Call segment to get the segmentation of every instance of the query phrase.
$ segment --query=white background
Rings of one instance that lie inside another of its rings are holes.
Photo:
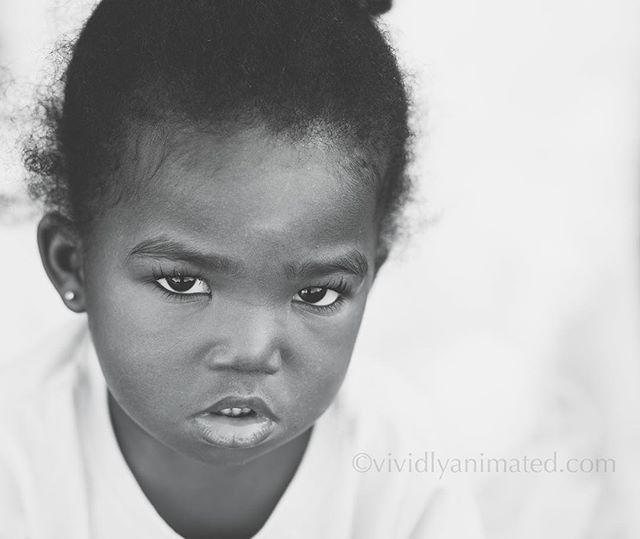
[[[637,471],[640,376],[635,336],[638,325],[637,216],[640,133],[640,2],[623,0],[540,0],[533,2],[498,0],[400,0],[384,19],[414,88],[418,199],[410,208],[410,234],[383,271],[370,300],[355,358],[357,369],[374,360],[409,378],[425,396],[424,406],[436,409],[461,455],[494,454],[544,456],[555,449],[581,456],[603,455],[617,458],[617,473],[567,477],[473,476],[490,537],[607,537],[613,534],[609,526],[624,521],[628,539],[640,536],[630,508],[640,506]],[[19,195],[21,175],[15,141],[27,125],[24,108],[52,64],[46,53],[61,34],[73,32],[90,4],[68,0],[0,0],[0,64],[8,68],[12,81],[0,96],[0,193]],[[35,214],[19,202],[3,213],[0,229],[1,335],[0,362],[70,313],[65,311],[39,265],[35,242]]]

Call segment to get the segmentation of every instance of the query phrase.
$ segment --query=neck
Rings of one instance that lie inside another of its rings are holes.
[[[207,518],[216,519],[211,507],[217,507],[227,520],[234,507],[242,507],[244,518],[249,514],[256,515],[254,525],[257,530],[266,520],[291,481],[306,449],[312,429],[277,448],[248,462],[238,465],[220,465],[203,462],[173,450],[144,431],[118,404],[109,392],[108,398],[110,414],[114,432],[124,458],[144,493],[160,515],[176,529],[181,527],[181,505],[191,515],[200,508]]]

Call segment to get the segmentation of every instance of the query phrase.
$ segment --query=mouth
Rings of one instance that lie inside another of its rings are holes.
[[[216,412],[211,412],[215,414],[228,417],[241,418],[255,416],[256,412],[252,409],[248,407],[244,407],[242,408],[224,408]]]
[[[262,399],[255,397],[227,397],[220,400],[203,412],[195,416],[195,424],[200,436],[205,443],[218,447],[235,448],[248,448],[257,446],[266,441],[275,429],[277,418]]]
[[[230,396],[219,400],[210,407],[206,409],[204,413],[208,413],[220,415],[228,417],[236,417],[240,418],[253,415],[266,417],[274,420],[276,419],[273,413],[266,403],[260,397],[240,397]]]

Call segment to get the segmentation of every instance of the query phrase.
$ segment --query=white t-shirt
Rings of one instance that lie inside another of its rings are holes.
[[[111,426],[107,402],[107,389],[85,321],[79,327],[69,328],[35,348],[34,352],[0,370],[0,539],[146,539],[179,539],[145,496],[123,458]],[[351,383],[345,383],[335,401],[316,423],[303,459],[282,498],[255,539],[318,538],[391,539],[395,538],[474,539],[482,537],[475,506],[465,484],[453,484],[431,473],[389,470],[391,457],[401,461],[432,448],[410,437],[391,410],[403,410],[383,397],[384,407],[368,402],[365,414]],[[382,471],[375,471],[374,457]]]

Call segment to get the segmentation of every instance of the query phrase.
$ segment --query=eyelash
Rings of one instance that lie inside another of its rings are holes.
[[[326,282],[323,284],[315,284],[304,288],[324,288],[332,290],[338,293],[339,295],[335,302],[329,305],[321,306],[314,305],[302,302],[299,302],[303,308],[312,310],[314,312],[319,312],[325,314],[331,313],[338,310],[349,296],[350,289],[349,286],[344,278],[340,277],[338,280]]]
[[[175,301],[180,301],[193,302],[195,298],[201,297],[201,294],[182,294],[172,293],[160,285],[157,281],[163,279],[191,277],[206,282],[206,280],[203,275],[198,272],[184,268],[177,268],[170,271],[166,271],[161,267],[152,269],[153,280],[152,281],[156,289],[166,298]],[[211,298],[210,294],[207,295]]]
[[[161,267],[152,269],[153,283],[156,289],[165,297],[171,300],[178,301],[194,301],[194,297],[202,296],[199,294],[179,294],[170,292],[156,282],[161,279],[192,277],[206,282],[204,276],[198,272],[184,268],[177,268],[170,271],[166,271]],[[310,309],[316,312],[328,313],[337,311],[345,300],[349,297],[350,288],[346,280],[342,276],[339,279],[321,284],[315,284],[304,287],[307,288],[322,288],[331,289],[340,295],[332,305],[321,306],[316,306],[298,301],[305,308]]]

